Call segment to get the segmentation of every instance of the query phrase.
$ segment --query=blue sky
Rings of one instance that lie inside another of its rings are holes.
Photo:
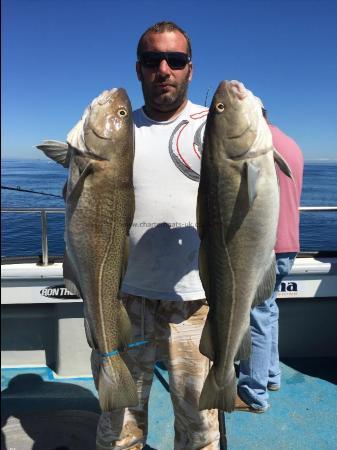
[[[143,103],[141,88],[135,73],[136,47],[139,37],[147,27],[160,20],[172,20],[186,30],[192,39],[194,75],[189,92],[191,101],[202,104],[210,87],[208,102],[221,79],[238,79],[263,100],[272,122],[294,138],[301,147],[306,159],[337,158],[337,2],[333,0],[218,1],[214,0],[201,1],[81,0],[2,0],[2,158],[34,158],[42,156],[33,146],[45,139],[65,140],[67,133],[78,120],[87,104],[103,90],[114,87],[123,87],[127,90],[134,108],[140,107]]]

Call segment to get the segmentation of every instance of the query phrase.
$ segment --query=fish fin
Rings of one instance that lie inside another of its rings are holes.
[[[253,207],[252,206],[257,195],[257,183],[260,173],[260,169],[255,165],[251,162],[247,162],[246,164],[247,170],[247,183],[248,197],[249,207]]]
[[[126,407],[137,406],[138,404],[138,398],[136,386],[126,365],[120,355],[115,355],[115,356],[104,359],[100,369],[98,387],[100,404],[102,411],[110,411]]]
[[[127,270],[129,255],[130,251],[130,247],[128,235],[125,240],[124,249],[122,261],[121,274],[119,284],[119,292],[120,292],[123,280]]]
[[[200,353],[201,353],[208,358],[213,361],[215,360],[215,354],[212,337],[212,331],[211,320],[207,317],[202,333],[200,341],[199,349]]]
[[[94,335],[91,330],[90,324],[87,318],[85,316],[84,318],[84,327],[87,341],[89,346],[93,349],[97,349],[98,348],[98,344],[94,337]]]
[[[251,339],[251,331],[249,326],[245,334],[242,339],[240,346],[235,358],[236,361],[241,360],[245,360],[249,359],[251,352],[251,348],[252,344]]]
[[[218,385],[216,380],[215,373],[215,367],[213,366],[210,371],[205,381],[199,400],[199,410],[212,409],[218,409],[223,411],[230,412],[234,410],[235,406],[235,400],[237,391],[235,370],[233,364],[233,368],[228,382],[221,386]]]
[[[197,225],[197,229],[199,236],[200,239],[202,239],[203,235],[203,224],[201,210],[201,204],[203,200],[202,194],[201,193],[199,189],[198,196],[196,210]]]
[[[86,178],[94,172],[104,169],[106,161],[98,161],[91,159],[86,156],[76,155],[75,162],[78,168],[79,172],[79,177],[73,186],[67,198],[67,200],[75,203],[76,204],[82,192],[84,183]]]
[[[70,157],[69,152],[69,148],[68,144],[60,141],[51,140],[47,140],[36,146],[35,147],[44,152],[46,156],[67,168],[69,165]]]
[[[269,298],[270,298],[275,288],[276,278],[275,259],[275,255],[273,255],[272,262],[270,266],[263,276],[262,280],[257,289],[254,300],[253,299],[252,308],[262,303]]]
[[[133,335],[131,322],[124,306],[121,303],[118,312],[118,323],[117,328],[119,331],[118,338],[116,344],[116,348],[120,352],[126,351],[128,349],[128,345],[133,341]],[[90,347],[99,351],[99,346],[97,340],[90,324],[91,322],[86,305],[84,302],[84,324],[87,341]]]
[[[70,280],[66,278],[64,278],[64,282],[66,289],[74,295],[78,296],[79,298],[83,298],[82,297],[79,290],[75,284]]]
[[[77,296],[82,298],[80,291],[79,284],[71,263],[68,256],[67,252],[65,249],[63,260],[63,275],[65,286],[72,294],[77,295]]]
[[[124,306],[120,300],[120,307],[118,313],[118,325],[117,329],[120,331],[118,338],[117,346],[120,351],[126,350],[128,345],[132,342],[133,338],[132,325],[130,319],[126,310]]]
[[[200,352],[211,360],[215,361],[216,357],[216,348],[213,337],[215,332],[213,323],[215,322],[213,314],[215,310],[211,303],[215,301],[212,297],[211,290],[209,284],[208,270],[213,270],[207,267],[206,254],[207,241],[203,240],[200,245],[199,262],[201,269],[201,277],[204,289],[205,289],[207,302],[210,306],[210,310],[207,317],[202,333],[199,346]],[[227,278],[226,283],[226,287],[233,297],[235,294],[235,285],[234,274],[229,253],[227,246],[222,246],[222,259],[221,269],[219,272],[223,277],[225,273]],[[215,288],[212,292],[216,293]]]
[[[123,279],[126,272],[128,263],[128,262],[130,251],[130,243],[129,238],[130,237],[126,236],[125,241],[123,257],[122,277]]]
[[[287,176],[292,179],[293,179],[292,173],[290,167],[280,153],[279,153],[275,148],[273,152],[274,160],[277,164],[282,172]]]
[[[62,196],[65,202],[66,202],[67,191],[68,183],[67,181],[66,181],[63,187],[62,194]]]
[[[92,173],[92,168],[91,161],[87,162],[82,171],[79,177],[73,187],[67,198],[67,202],[73,202],[76,204],[82,192],[83,188],[84,182],[88,175]]]
[[[200,341],[199,349],[202,354],[208,358],[213,361],[215,358],[215,354],[213,346],[211,327],[211,322],[208,316],[207,317],[202,333]],[[205,246],[205,242],[203,240],[200,245],[199,254],[199,274],[205,294],[207,300],[209,297],[209,283],[207,267],[206,258]]]
[[[202,240],[200,244],[199,253],[199,274],[206,297],[206,300],[209,296],[209,282],[207,266],[207,257],[205,245],[206,245],[204,240]]]

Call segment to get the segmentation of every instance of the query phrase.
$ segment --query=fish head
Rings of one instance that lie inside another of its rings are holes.
[[[120,157],[127,158],[127,152],[133,140],[133,131],[132,108],[129,98],[125,90],[121,88],[115,88],[103,92],[96,98],[92,102],[88,108],[83,126],[83,138],[86,149],[98,158],[108,160],[114,159]]]
[[[206,130],[206,135],[213,135],[217,140],[217,145],[213,146],[217,152],[221,152],[221,156],[227,158],[239,158],[244,156],[252,147],[257,137],[260,121],[264,121],[261,108],[258,103],[255,96],[240,82],[235,80],[231,81],[223,80],[220,83],[213,97],[208,116]]]

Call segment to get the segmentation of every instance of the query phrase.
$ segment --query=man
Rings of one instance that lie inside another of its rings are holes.
[[[184,31],[172,22],[161,22],[151,27],[142,35],[138,44],[136,70],[143,91],[145,106],[134,111],[135,137],[134,181],[136,201],[136,211],[130,233],[131,246],[127,272],[122,285],[123,300],[132,323],[135,340],[148,343],[130,349],[123,356],[137,385],[139,400],[139,406],[101,414],[97,432],[97,449],[142,449],[146,442],[148,427],[148,404],[155,362],[159,360],[164,362],[169,372],[170,391],[175,417],[175,450],[218,449],[219,441],[219,428],[216,410],[198,411],[199,396],[209,369],[209,360],[199,353],[199,341],[208,310],[198,271],[199,240],[196,228],[196,205],[200,167],[200,157],[202,136],[207,114],[205,107],[192,104],[187,97],[188,85],[192,78],[191,46],[189,38]],[[92,360],[94,375],[99,371],[99,359],[94,352]]]
[[[275,289],[271,297],[260,305],[252,309],[251,316],[252,352],[249,360],[240,362],[240,370],[238,386],[238,395],[236,401],[236,410],[259,413],[263,413],[269,408],[268,399],[268,390],[275,391],[280,390],[281,374],[279,363],[278,342],[278,324],[279,312],[276,300],[279,287],[283,278],[289,274],[296,256],[300,249],[299,240],[299,211],[303,174],[303,155],[295,141],[285,134],[275,126],[268,122],[267,113],[261,102],[263,115],[268,123],[272,134],[274,147],[283,157],[291,169],[293,180],[289,178],[277,168],[280,193],[280,210],[275,250],[276,256],[276,280]]]

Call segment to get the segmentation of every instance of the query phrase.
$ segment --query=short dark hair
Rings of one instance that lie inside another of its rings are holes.
[[[185,31],[173,22],[169,21],[163,21],[155,24],[148,28],[142,35],[139,40],[137,48],[137,58],[139,59],[142,52],[143,42],[147,34],[154,33],[160,33],[174,31],[179,31],[185,38],[187,42],[187,52],[190,57],[192,57],[191,41],[189,37]]]

